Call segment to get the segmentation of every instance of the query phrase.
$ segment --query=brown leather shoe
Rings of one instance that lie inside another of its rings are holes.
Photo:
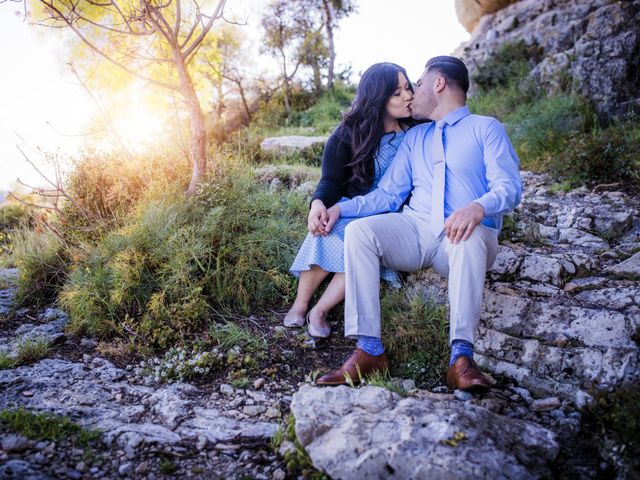
[[[340,368],[329,373],[316,380],[316,385],[346,385],[350,383],[346,380],[350,378],[354,384],[359,384],[363,377],[374,372],[388,370],[389,366],[386,352],[378,356],[370,355],[361,349],[357,348]]]
[[[490,382],[480,371],[475,361],[465,356],[461,356],[448,368],[447,375],[447,385],[450,390],[458,389],[473,392],[485,392],[489,390],[491,386]]]

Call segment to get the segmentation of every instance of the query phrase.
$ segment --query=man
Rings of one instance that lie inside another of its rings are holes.
[[[361,376],[388,368],[388,360],[381,340],[379,285],[379,264],[391,269],[410,272],[430,266],[448,279],[451,355],[447,378],[448,388],[472,391],[487,391],[490,385],[473,360],[473,346],[480,315],[486,271],[495,259],[503,214],[511,210],[519,203],[522,190],[517,156],[501,124],[493,118],[470,114],[465,100],[469,85],[467,68],[461,60],[446,55],[429,59],[419,80],[411,106],[413,118],[434,120],[410,129],[399,149],[395,159],[376,189],[367,194],[338,203],[328,211],[329,219],[325,228],[328,233],[338,217],[367,217],[351,223],[347,228],[345,242],[346,291],[345,304],[345,335],[359,339],[357,349],[340,368],[318,379],[318,385],[334,385],[347,383],[346,377],[357,383]],[[411,193],[410,200],[400,213],[374,214],[397,211]]]

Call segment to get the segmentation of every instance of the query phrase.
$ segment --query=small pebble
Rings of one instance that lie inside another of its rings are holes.
[[[561,400],[557,397],[550,397],[542,399],[534,400],[531,405],[531,409],[534,411],[539,412],[551,411],[561,406]]]
[[[259,390],[260,389],[265,385],[266,381],[264,378],[260,377],[255,380],[253,385],[255,390]]]
[[[33,397],[34,393],[33,391],[26,390],[22,392],[22,395],[25,397]]]
[[[454,391],[454,396],[457,400],[464,401],[471,400],[474,398],[472,394],[468,392],[459,389]]]
[[[234,390],[232,386],[228,384],[221,384],[220,387],[220,391],[223,395],[230,396],[234,394]]]

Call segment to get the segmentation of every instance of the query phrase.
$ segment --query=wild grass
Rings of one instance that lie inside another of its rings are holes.
[[[432,384],[437,382],[445,370],[449,351],[448,340],[448,316],[447,307],[428,302],[416,295],[408,295],[406,291],[389,291],[381,299],[382,321],[382,337],[392,359],[391,364],[395,366],[392,374],[413,378],[417,381]]]
[[[23,407],[14,410],[10,409],[5,409],[0,412],[0,424],[5,428],[31,439],[38,440],[58,441],[61,440],[70,440],[72,444],[82,447],[87,447],[100,438],[100,430],[89,430],[85,429],[73,422],[67,417],[58,416],[48,413],[34,413],[30,412]]]
[[[20,273],[17,282],[17,288],[15,301],[18,306],[33,306],[38,308],[48,304],[55,300],[59,291],[66,279],[69,266],[69,253],[62,242],[53,234],[47,231],[36,231],[24,229],[14,232],[12,243],[13,251],[13,260]]]
[[[312,480],[328,480],[329,476],[315,469],[308,454],[297,438],[295,431],[295,417],[291,414],[286,417],[282,425],[279,426],[271,442],[271,448],[278,453],[285,442],[290,442],[290,446],[284,452],[284,460],[288,475],[292,478],[301,478]]]
[[[52,348],[50,344],[46,339],[35,338],[22,341],[17,345],[17,352],[15,361],[17,364],[26,365],[34,363],[48,356]]]
[[[257,335],[245,328],[233,322],[225,322],[224,324],[212,323],[209,328],[209,338],[223,350],[227,350],[235,346],[240,346],[244,351],[253,352],[261,351],[267,348],[267,342],[264,338]]]
[[[15,367],[16,366],[16,362],[15,358],[14,358],[6,352],[2,350],[0,350],[0,370],[10,369]]]

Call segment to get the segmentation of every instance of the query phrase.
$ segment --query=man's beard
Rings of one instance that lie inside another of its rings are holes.
[[[412,117],[416,120],[423,120],[432,119],[431,115],[438,105],[437,99],[436,99],[434,94],[430,93],[424,100],[424,107],[417,111],[412,110]]]

